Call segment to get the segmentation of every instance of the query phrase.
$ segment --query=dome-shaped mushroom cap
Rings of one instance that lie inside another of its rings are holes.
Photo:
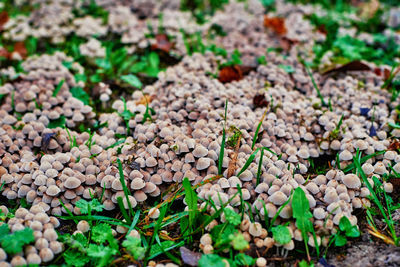
[[[310,157],[310,153],[309,153],[308,149],[304,148],[300,148],[302,149],[298,150],[297,154],[300,158],[304,159],[308,159]]]
[[[251,223],[249,227],[249,232],[253,237],[257,237],[261,235],[262,233],[262,229],[263,229],[260,223],[256,222],[255,223]]]
[[[54,257],[54,254],[51,249],[47,248],[43,248],[42,250],[41,248],[39,255],[43,262],[47,262],[51,261]]]
[[[374,172],[381,175],[387,173],[387,170],[383,162],[380,161],[378,162],[374,165]]]
[[[208,153],[208,148],[207,150],[204,146],[200,145],[197,145],[193,151],[193,153],[192,151],[193,155],[197,158],[200,158],[205,157]]]
[[[280,191],[275,191],[269,198],[269,199],[273,204],[277,205],[281,205],[285,203],[287,201],[288,197],[284,193]]]
[[[155,207],[150,209],[148,215],[149,213],[149,217],[153,219],[157,219],[159,217],[160,213],[159,209]]]
[[[158,164],[157,160],[153,157],[148,157],[146,160],[146,166],[149,167],[154,167]]]
[[[196,169],[198,170],[202,170],[206,169],[210,166],[211,162],[212,161],[208,158],[199,158],[196,165]]]
[[[145,183],[143,179],[139,178],[136,178],[132,180],[131,185],[131,189],[136,190],[137,190],[141,189],[145,187]]]
[[[129,194],[128,198],[132,208],[136,207],[137,203],[136,198],[130,195]],[[126,197],[122,197],[123,202],[125,209],[128,209],[129,208],[128,203],[126,199]]]
[[[78,178],[74,177],[68,177],[68,178],[64,183],[64,187],[68,189],[74,189],[80,186],[81,185],[81,181]]]
[[[348,188],[352,189],[356,189],[360,188],[361,184],[361,182],[358,176],[354,174],[346,174],[342,179],[342,181]]]
[[[239,175],[239,178],[243,181],[251,181],[253,177],[253,175],[250,170],[245,170],[244,172]]]
[[[347,150],[342,151],[339,155],[339,160],[344,161],[352,160],[353,156],[352,153]]]
[[[366,175],[369,175],[373,173],[374,169],[375,168],[371,165],[373,164],[368,163],[364,163],[362,166],[362,169]]]
[[[40,265],[41,261],[41,260],[40,256],[36,253],[29,253],[27,257],[27,264],[32,265]]]
[[[123,190],[123,188],[120,180],[118,179],[114,179],[111,185],[111,188],[114,190],[119,191]]]
[[[315,208],[313,212],[314,217],[319,220],[321,220],[325,218],[326,216],[326,211],[322,208],[318,207],[320,208]]]
[[[27,263],[25,259],[21,256],[17,255],[18,256],[14,256],[11,261],[11,265],[14,266],[25,266]]]
[[[61,191],[61,190],[58,186],[54,185],[51,185],[47,188],[46,193],[46,194],[50,196],[54,196],[58,195]]]

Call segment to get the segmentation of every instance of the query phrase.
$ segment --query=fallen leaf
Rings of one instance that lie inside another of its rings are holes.
[[[283,35],[287,33],[287,29],[286,28],[284,19],[279,17],[272,17],[264,16],[264,26],[268,28],[270,28],[276,33],[279,35]]]
[[[232,66],[226,66],[221,69],[218,76],[218,80],[223,83],[227,83],[229,82],[241,80],[243,77],[243,73],[240,67],[236,65]]]
[[[279,41],[280,45],[281,48],[286,51],[289,51],[293,46],[298,44],[299,42],[299,41],[294,39],[290,39],[286,37],[282,37]]]
[[[9,16],[7,12],[5,11],[4,11],[0,13],[0,30],[4,29],[3,28],[3,25],[9,20]]]
[[[256,94],[253,98],[253,104],[256,108],[263,107],[267,107],[268,105],[268,101],[266,99],[264,94]]]
[[[145,96],[141,96],[143,97],[137,101],[136,100],[136,105],[143,105],[150,104],[155,98],[155,96],[153,95],[151,96],[147,95],[143,95]]]
[[[357,71],[368,71],[372,69],[365,63],[359,60],[354,60],[356,61],[352,61],[343,65],[337,66],[330,69],[329,69],[322,74],[325,75],[335,72]]]
[[[322,24],[318,26],[317,31],[323,34],[327,35],[328,32],[324,24]]]
[[[167,53],[169,53],[169,52],[173,45],[174,44],[170,42],[167,35],[165,34],[157,34],[155,37],[156,41],[157,42],[150,47],[154,50],[158,50],[156,49],[163,51]]]
[[[27,56],[27,50],[25,46],[24,42],[16,42],[14,45],[14,52],[17,52],[22,58],[26,58]]]
[[[190,250],[185,247],[180,247],[180,249],[181,257],[184,263],[189,265],[192,266],[198,266],[198,263],[202,255],[202,254],[198,252],[194,252]]]
[[[388,150],[396,150],[400,149],[400,142],[397,140],[396,140],[390,144],[387,149]]]
[[[10,54],[4,47],[1,47],[0,50],[0,57],[9,58]]]

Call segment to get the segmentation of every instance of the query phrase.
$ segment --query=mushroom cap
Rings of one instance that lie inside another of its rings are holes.
[[[281,205],[285,203],[287,201],[288,197],[284,193],[280,191],[275,191],[269,198],[269,199],[273,204],[277,205]]]
[[[80,186],[81,185],[81,181],[77,178],[72,176],[73,177],[68,177],[68,178],[63,184],[65,188],[70,189],[74,189]]]
[[[207,156],[208,152],[208,149],[201,145],[196,145],[196,146],[192,153],[196,158],[201,158]]]
[[[54,185],[51,185],[47,188],[46,193],[46,194],[50,196],[54,196],[58,195],[61,191],[61,190],[58,186]]]
[[[206,169],[210,166],[211,162],[212,161],[208,158],[199,158],[196,165],[196,169],[198,170],[202,170]]]
[[[155,207],[150,209],[148,215],[149,213],[149,217],[153,219],[157,219],[159,217],[160,213],[159,209]]]
[[[27,263],[30,265],[35,265],[33,264],[40,265],[41,261],[41,260],[40,256],[36,253],[29,253],[27,257]]]
[[[84,220],[81,220],[77,225],[77,230],[83,232],[81,233],[85,233],[89,231],[90,230],[90,226],[88,222]]]
[[[54,257],[54,254],[50,248],[43,248],[42,250],[41,248],[39,255],[43,262],[47,262],[51,261]]]
[[[249,170],[244,170],[246,171],[242,171],[244,172],[240,174],[239,177],[242,181],[251,181],[253,177],[253,175],[251,171]]]
[[[249,227],[249,232],[253,237],[257,237],[261,235],[262,233],[262,229],[263,229],[260,223],[256,222],[252,223],[251,223]]]
[[[136,178],[132,180],[131,185],[131,189],[135,190],[139,190],[145,187],[146,184],[145,183],[143,179],[141,178]]]
[[[352,160],[353,157],[352,153],[347,150],[343,150],[339,155],[339,160],[344,161]]]
[[[361,182],[358,176],[354,174],[346,174],[342,179],[342,181],[348,188],[352,189],[356,189],[360,188],[361,184]]]

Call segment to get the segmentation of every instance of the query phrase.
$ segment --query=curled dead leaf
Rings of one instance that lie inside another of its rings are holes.
[[[257,108],[262,107],[266,107],[268,106],[268,102],[264,94],[256,94],[253,98],[253,105]]]
[[[218,76],[218,80],[223,83],[229,83],[229,82],[241,80],[243,77],[243,73],[240,67],[236,65],[232,66],[226,66],[221,69]]]
[[[169,53],[169,52],[173,45],[173,43],[169,41],[168,36],[165,34],[157,34],[155,37],[156,41],[157,42],[150,47],[154,50],[159,50]]]
[[[388,147],[387,150],[396,150],[400,149],[400,142],[397,140],[393,141]]]
[[[136,100],[136,105],[143,105],[150,104],[155,98],[155,96],[154,95],[150,96],[148,95],[144,95],[142,98],[137,101]]]
[[[285,35],[287,32],[284,19],[279,17],[272,17],[264,16],[264,26],[273,30],[273,31],[279,35]]]
[[[352,61],[343,65],[336,66],[329,69],[324,72],[323,75],[326,75],[335,72],[357,71],[369,71],[371,70],[370,66],[362,61],[358,60],[354,60],[356,61]]]
[[[3,28],[3,25],[9,20],[9,16],[7,12],[5,11],[4,11],[0,13],[0,30],[4,29]]]

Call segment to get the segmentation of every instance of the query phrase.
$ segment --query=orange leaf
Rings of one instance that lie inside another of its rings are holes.
[[[9,16],[7,12],[5,11],[4,11],[0,13],[0,30],[4,29],[3,28],[3,25],[9,20]]]
[[[233,66],[226,66],[221,69],[219,73],[218,80],[223,83],[227,83],[229,82],[241,80],[243,78],[243,74],[242,71],[239,66],[235,65]]]
[[[136,100],[136,105],[143,105],[150,104],[155,98],[155,96],[144,95],[142,98],[137,101]]]
[[[153,47],[150,47],[154,50],[158,50],[156,49],[163,51],[167,53],[169,52],[173,45],[168,39],[167,35],[165,34],[157,34],[155,38],[156,38],[156,43],[151,46]]]
[[[279,35],[283,35],[287,33],[287,29],[286,28],[284,19],[279,17],[271,17],[265,16],[264,19],[264,26],[268,28],[270,28],[276,33]]]
[[[22,58],[26,58],[27,54],[27,50],[25,46],[24,42],[16,42],[14,45],[14,52],[17,52]]]

